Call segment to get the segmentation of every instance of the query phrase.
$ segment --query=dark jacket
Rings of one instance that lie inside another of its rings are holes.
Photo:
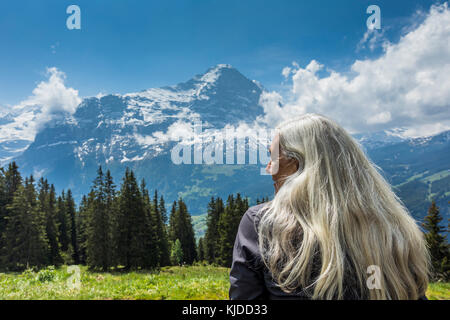
[[[230,274],[230,283],[229,296],[231,300],[278,299],[309,300],[312,294],[312,288],[307,291],[300,288],[296,291],[289,294],[282,291],[275,283],[270,273],[264,264],[259,253],[257,228],[262,213],[263,203],[249,208],[243,216],[240,223],[233,250],[233,259]],[[359,295],[356,289],[357,287],[351,275],[344,278],[345,287],[344,298],[348,300],[363,299]],[[320,267],[320,262],[313,261],[313,272],[311,278],[316,276]],[[425,295],[418,300],[427,300]]]

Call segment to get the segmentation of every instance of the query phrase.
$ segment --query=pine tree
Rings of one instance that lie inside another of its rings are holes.
[[[170,256],[168,240],[166,229],[164,221],[166,218],[166,211],[163,197],[160,198],[160,203],[158,203],[158,194],[156,189],[154,193],[152,208],[154,218],[155,216],[156,236],[158,245],[159,257],[159,265],[161,266],[170,265]]]
[[[92,269],[100,269],[104,271],[108,270],[111,262],[111,237],[109,225],[109,213],[106,207],[106,197],[105,178],[101,167],[100,165],[97,171],[97,176],[94,181],[89,200],[89,204],[87,212],[87,240],[86,244],[87,264]]]
[[[153,206],[150,200],[149,193],[146,187],[145,181],[143,178],[141,181],[141,193],[143,197],[143,202],[144,206],[146,226],[145,239],[146,246],[145,253],[145,264],[142,266],[152,268],[158,267],[161,253],[160,250],[160,240],[157,233],[158,225],[159,213],[157,210],[157,204]]]
[[[68,189],[67,194],[66,205],[67,215],[69,219],[70,225],[70,242],[73,250],[72,259],[75,264],[80,264],[79,250],[77,238],[76,225],[76,215],[75,202],[73,198],[72,193],[70,189]]]
[[[58,196],[57,201],[57,214],[59,230],[59,238],[61,246],[61,251],[66,252],[69,250],[70,241],[69,228],[70,230],[69,223],[69,219],[67,215],[66,201],[65,196],[65,192],[63,189],[61,196]]]
[[[217,235],[217,228],[218,220],[219,216],[216,211],[216,200],[212,196],[210,202],[208,203],[206,223],[207,227],[204,238],[205,238],[204,243],[205,258],[210,264],[214,262],[214,249],[215,239]]]
[[[231,267],[232,257],[232,253],[235,239],[241,218],[248,208],[248,199],[242,199],[239,193],[238,193],[235,199],[233,195],[229,195],[224,212],[220,217],[218,226],[219,234],[219,257],[215,260],[221,265],[227,267]]]
[[[8,165],[8,169],[5,173],[6,192],[7,194],[7,203],[12,203],[14,195],[14,194],[18,188],[22,183],[22,178],[18,170],[18,166],[17,165],[14,161]]]
[[[175,243],[177,239],[180,241],[183,252],[183,259],[186,264],[191,264],[195,261],[196,257],[196,248],[195,237],[192,224],[192,220],[190,215],[187,210],[186,206],[182,199],[180,198],[177,203],[175,200],[172,207],[169,223],[169,238],[172,243]]]
[[[2,234],[6,231],[7,218],[9,214],[8,211],[7,206],[12,204],[14,195],[18,188],[22,183],[22,178],[18,170],[18,165],[14,162],[9,163],[8,168],[6,171],[1,167],[0,182],[0,265],[2,260],[1,258],[5,253],[3,238]]]
[[[179,215],[179,211],[176,210],[177,206],[177,202],[175,200],[172,204],[171,211],[169,218],[169,229],[168,233],[169,239],[172,244],[174,244],[177,238],[181,231],[180,230]]]
[[[160,248],[161,252],[160,264],[161,266],[165,266],[170,265],[170,255],[167,223],[168,218],[167,217],[167,213],[163,196],[161,194],[160,200],[158,205],[161,218],[160,226],[161,230],[159,231],[161,242]]]
[[[43,213],[43,218],[45,226],[47,240],[48,238],[49,247],[47,256],[50,265],[59,266],[63,261],[61,255],[59,237],[57,217],[56,200],[55,188],[53,184],[49,185],[46,178],[45,181],[42,177],[39,181],[39,193],[38,197],[40,206],[40,209]]]
[[[205,253],[204,246],[204,240],[202,236],[198,241],[197,252],[197,260],[200,261],[204,261],[205,259],[204,251]]]
[[[87,217],[89,205],[87,196],[83,194],[82,200],[80,204],[79,209],[76,213],[75,223],[76,227],[76,240],[78,248],[79,259],[79,263],[86,264],[87,258],[86,248],[87,240]],[[89,198],[93,198],[94,197],[90,195]]]
[[[425,222],[422,225],[428,232],[424,235],[427,242],[431,256],[432,262],[432,281],[442,280],[447,281],[449,280],[450,272],[449,264],[450,258],[449,246],[444,235],[440,235],[446,229],[438,224],[443,220],[439,212],[439,209],[436,205],[435,201],[433,200],[427,215],[424,219]]]
[[[4,234],[5,252],[4,261],[9,270],[18,271],[34,266],[40,267],[46,264],[47,244],[45,234],[45,229],[41,222],[39,208],[37,204],[36,195],[33,183],[32,175],[29,180],[28,177],[25,182],[25,187],[21,184],[17,186],[17,190],[14,194],[12,204],[8,206],[9,215],[6,220],[8,220]]]
[[[110,170],[108,169],[104,178],[105,207],[105,217],[106,223],[104,227],[106,230],[107,236],[109,243],[106,247],[108,259],[108,263],[111,267],[116,263],[115,251],[114,234],[116,227],[117,220],[118,202],[116,189]]]
[[[183,200],[180,198],[178,202],[178,208],[180,212],[180,217],[182,225],[183,230],[182,234],[184,235],[183,241],[181,242],[183,249],[183,255],[184,259],[187,264],[192,264],[196,259],[197,253],[196,246],[195,235],[192,224],[192,219],[187,209],[187,207]]]
[[[164,225],[167,225],[168,221],[167,212],[165,205],[165,202],[163,196],[161,195],[159,203],[159,208],[162,219]]]
[[[205,259],[211,264],[217,261],[215,260],[219,254],[219,236],[218,225],[220,216],[224,213],[224,207],[222,199],[220,198],[215,199],[212,197],[208,205],[207,228],[205,235],[204,243]]]
[[[28,183],[25,183],[25,192],[27,200],[28,205],[31,210],[28,218],[31,226],[29,241],[30,241],[30,247],[29,264],[35,266],[40,267],[45,265],[48,263],[46,254],[48,250],[48,240],[46,235],[45,226],[44,213],[40,211],[40,207],[38,202],[36,189],[34,183],[35,180],[31,174],[29,180],[28,178]]]
[[[127,269],[136,269],[141,266],[145,266],[146,244],[146,236],[147,228],[146,217],[143,198],[136,181],[133,171],[127,167],[120,192],[118,215],[118,228],[116,232],[117,254],[119,263]]]
[[[227,200],[227,203],[224,211],[222,215],[220,216],[218,225],[219,237],[219,248],[218,257],[216,257],[216,262],[222,266],[231,267],[232,253],[233,244],[232,246],[233,236],[233,227],[234,213],[235,203],[234,196],[230,195]]]

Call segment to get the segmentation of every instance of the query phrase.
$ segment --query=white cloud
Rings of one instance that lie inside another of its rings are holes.
[[[42,106],[41,110],[43,114],[52,114],[61,112],[73,113],[78,105],[82,101],[78,95],[78,91],[72,88],[67,88],[64,82],[66,77],[64,72],[59,71],[57,68],[53,67],[47,69],[48,80],[40,82],[33,91],[33,95],[25,101],[21,103],[21,106],[32,105],[37,105]]]
[[[445,124],[439,123],[430,123],[428,124],[418,125],[418,126],[407,128],[404,129],[400,136],[409,137],[413,138],[418,137],[434,135],[439,133],[450,129],[450,126]]]
[[[51,120],[74,112],[81,101],[77,90],[66,87],[64,82],[66,77],[64,73],[53,67],[54,68],[48,68],[46,74],[47,80],[40,82],[32,92],[32,96],[9,109],[15,117],[14,121],[0,127],[0,141],[13,140],[26,140],[33,141],[36,133],[44,124]]]
[[[138,144],[145,147],[154,147],[169,142],[174,142],[187,145],[200,144],[204,147],[211,146],[222,143],[224,141],[235,141],[238,154],[245,154],[246,150],[243,146],[245,145],[252,150],[258,150],[258,145],[262,146],[264,151],[268,148],[275,132],[268,129],[266,125],[256,121],[250,124],[242,121],[235,124],[228,124],[223,128],[216,128],[210,127],[205,123],[195,121],[191,122],[183,120],[178,120],[170,125],[166,131],[160,131],[154,132],[150,135],[143,135],[135,133],[133,137]]]
[[[263,92],[260,97],[259,104],[263,107],[265,115],[264,121],[269,124],[277,123],[283,120],[285,111],[287,107],[282,108],[283,100],[282,96],[276,92]]]
[[[192,124],[188,122],[182,120],[178,120],[169,126],[166,132],[159,131],[152,133],[157,142],[177,141],[181,139],[188,139],[192,138],[194,134]]]
[[[144,136],[140,134],[135,133],[134,136],[135,139],[138,144],[148,146],[153,145],[157,145],[171,141],[178,141],[181,139],[191,139],[194,135],[193,127],[193,123],[187,122],[182,120],[178,120],[169,126],[166,132],[160,131],[153,132],[151,135]]]
[[[288,78],[290,74],[292,69],[289,67],[285,67],[284,69],[283,67],[282,74],[285,78]]]
[[[430,126],[442,130],[450,129],[450,12],[447,3],[437,6],[432,6],[422,23],[402,37],[398,43],[386,43],[383,54],[375,59],[357,60],[351,66],[350,75],[329,70],[327,75],[320,77],[316,73],[324,67],[314,59],[304,68],[299,67],[286,70],[282,73],[289,75],[292,82],[290,93],[283,97],[274,92],[267,94],[262,98],[261,103],[266,113],[264,121],[272,126],[284,119],[308,112],[314,112],[326,115],[336,120],[352,132],[391,129],[397,127],[411,128],[405,134],[416,135],[431,133]],[[286,101],[282,107],[277,104],[283,100]]]
[[[376,47],[377,47],[381,45],[385,50],[390,43],[384,36],[384,34],[386,27],[383,27],[383,29],[369,29],[364,33],[363,37],[357,45],[357,51],[368,48],[371,50],[369,51],[374,51]]]
[[[390,121],[391,119],[391,115],[389,111],[385,111],[374,115],[375,116],[372,116],[367,119],[367,123],[370,124],[386,123]]]
[[[100,92],[95,96],[97,99],[101,99],[103,97],[107,95],[107,93]]]

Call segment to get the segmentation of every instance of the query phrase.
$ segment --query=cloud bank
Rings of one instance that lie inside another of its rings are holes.
[[[445,4],[432,6],[423,22],[413,30],[409,30],[397,43],[384,42],[383,53],[377,59],[357,60],[352,64],[348,73],[341,73],[330,70],[325,77],[318,77],[318,71],[324,69],[323,65],[313,59],[304,69],[295,63],[290,67],[284,68],[282,73],[288,81],[290,88],[289,93],[283,97],[276,92],[266,93],[262,96],[260,102],[266,113],[264,120],[271,127],[283,120],[309,112],[319,113],[332,118],[352,132],[362,132],[391,129],[400,127],[405,128],[404,134],[410,136],[431,135],[450,128],[450,11],[446,2]]]
[[[48,68],[46,73],[47,79],[39,83],[33,91],[29,98],[10,108],[9,112],[15,116],[14,120],[8,123],[4,124],[0,127],[0,141],[17,140],[26,140],[33,141],[37,131],[46,123],[52,120],[72,114],[81,101],[77,90],[66,87],[65,82],[66,74],[54,67]]]

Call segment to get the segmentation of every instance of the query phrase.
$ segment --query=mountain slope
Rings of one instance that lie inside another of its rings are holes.
[[[181,196],[188,202],[193,213],[201,211],[209,198],[218,193],[222,195],[236,191],[234,182],[220,179],[237,170],[243,172],[239,176],[251,180],[252,175],[259,174],[259,166],[243,166],[177,165],[172,162],[170,152],[178,138],[183,137],[186,127],[196,120],[201,121],[204,128],[222,129],[228,124],[235,124],[239,122],[251,122],[263,113],[262,107],[258,104],[262,89],[257,83],[246,78],[235,69],[228,65],[219,65],[186,82],[174,86],[148,90],[124,95],[110,95],[99,98],[88,98],[81,103],[74,114],[62,120],[50,122],[37,134],[34,141],[23,154],[16,158],[18,165],[25,174],[43,175],[56,186],[58,190],[71,188],[77,201],[88,192],[95,175],[96,169],[101,164],[105,169],[110,169],[118,185],[127,165],[134,170],[138,178],[144,178],[152,188],[156,188],[171,201]],[[221,185],[214,184],[214,181],[220,181]],[[257,178],[266,181],[267,177]]]
[[[398,143],[388,144],[381,147],[368,150],[368,154],[373,161],[383,169],[384,174],[390,183],[393,185],[396,192],[405,203],[414,216],[420,220],[425,216],[430,205],[432,199],[434,199],[439,207],[444,218],[444,225],[450,217],[450,209],[448,201],[450,201],[450,131],[446,131],[434,136],[408,139]]]

